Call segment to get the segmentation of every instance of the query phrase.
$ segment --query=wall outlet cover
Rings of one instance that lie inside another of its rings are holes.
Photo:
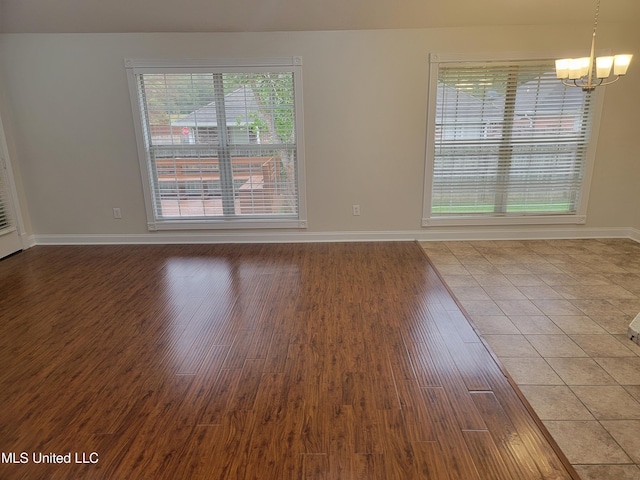
[[[631,323],[628,329],[628,335],[631,340],[640,345],[640,312]]]

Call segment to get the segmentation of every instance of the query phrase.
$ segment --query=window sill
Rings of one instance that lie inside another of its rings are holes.
[[[533,215],[531,216],[507,216],[501,217],[481,216],[473,216],[439,217],[423,218],[421,223],[422,227],[447,226],[478,226],[501,225],[525,225],[530,224],[534,225],[573,224],[586,224],[586,215]]]
[[[282,229],[286,228],[293,229],[307,229],[307,221],[298,219],[255,219],[221,218],[219,219],[193,220],[162,220],[148,223],[148,227],[149,231],[173,230],[202,230],[235,229]]]

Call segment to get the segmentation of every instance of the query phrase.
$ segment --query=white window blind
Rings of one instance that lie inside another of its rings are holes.
[[[2,164],[3,160],[0,157],[0,235],[8,231],[13,230],[13,222],[10,215],[9,194],[9,188],[5,181],[6,171]]]
[[[437,224],[438,220],[474,218],[488,223],[497,218],[574,216],[579,213],[584,191],[594,106],[593,95],[585,94],[581,89],[566,87],[555,77],[553,61],[445,62],[432,62],[432,84],[430,116],[431,128],[427,159],[430,175],[425,191],[429,193],[425,225]]]
[[[0,235],[5,230],[11,227],[11,220],[7,206],[7,189],[3,182],[2,175],[0,175]]]
[[[301,191],[302,165],[300,102],[300,65],[257,65],[240,62],[230,66],[224,65],[136,66],[134,61],[128,61],[135,115],[139,121],[139,147],[145,183],[150,229],[216,227],[305,226],[303,196]]]

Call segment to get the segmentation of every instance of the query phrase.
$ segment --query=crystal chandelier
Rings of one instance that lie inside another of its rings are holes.
[[[626,73],[632,57],[630,54],[626,54],[611,56],[595,57],[595,45],[596,33],[600,4],[600,0],[597,0],[596,11],[591,46],[590,57],[560,59],[556,61],[556,74],[557,78],[561,79],[564,85],[574,87],[580,87],[583,91],[592,92],[596,87],[607,85],[613,83]],[[610,78],[612,68],[614,77]]]

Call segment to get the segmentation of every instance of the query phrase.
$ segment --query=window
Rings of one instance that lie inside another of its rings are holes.
[[[594,121],[601,102],[597,91],[589,95],[577,88],[566,87],[556,78],[554,60],[496,61],[477,62],[432,55],[431,62],[425,191],[423,226],[437,225],[522,223],[584,223],[593,152],[595,148]]]
[[[261,227],[306,227],[301,105],[301,58],[295,58],[252,61],[160,62],[136,60],[126,60],[147,210],[149,230],[169,229]]]

